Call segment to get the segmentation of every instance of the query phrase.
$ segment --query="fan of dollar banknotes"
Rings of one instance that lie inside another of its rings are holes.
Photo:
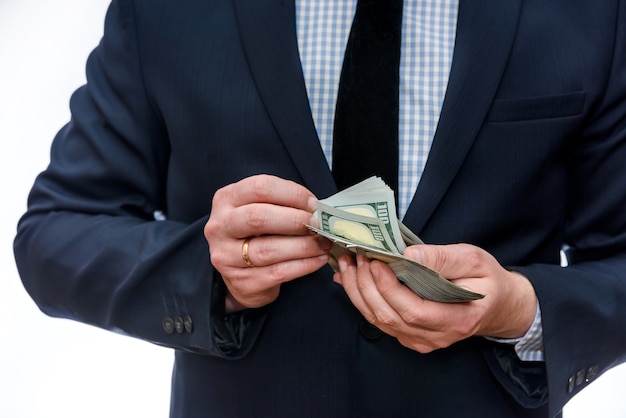
[[[318,202],[315,214],[319,222],[319,228],[308,226],[314,232],[327,238],[333,242],[329,264],[338,272],[337,258],[344,253],[362,254],[369,258],[379,260],[387,263],[396,276],[414,292],[425,299],[441,302],[463,302],[480,299],[484,296],[455,285],[436,272],[402,255],[407,245],[424,244],[419,238],[397,219],[396,213],[394,193],[379,177],[372,177]]]

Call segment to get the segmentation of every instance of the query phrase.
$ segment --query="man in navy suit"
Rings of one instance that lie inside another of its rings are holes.
[[[626,38],[626,0],[491,0],[454,4],[452,59],[433,137],[418,186],[409,195],[402,221],[430,245],[408,248],[406,254],[459,284],[487,295],[483,300],[460,304],[442,304],[423,300],[400,284],[385,265],[362,258],[341,258],[337,275],[327,265],[329,244],[306,231],[316,201],[337,191],[308,97],[312,90],[300,26],[306,14],[303,1],[153,0],[113,0],[102,40],[87,63],[88,82],[72,97],[72,119],[53,142],[50,166],[37,178],[15,241],[15,256],[24,284],[41,309],[49,315],[70,318],[176,349],[171,409],[172,417],[309,417],[554,417],[568,400],[606,370],[626,359]],[[569,266],[560,266],[560,250],[567,252]]]

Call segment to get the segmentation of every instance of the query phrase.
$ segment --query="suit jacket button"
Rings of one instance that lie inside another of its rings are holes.
[[[178,316],[177,315],[174,319],[174,325],[175,329],[178,334],[182,334],[184,331],[184,322],[182,317]]]
[[[574,376],[570,376],[567,383],[567,393],[572,393],[575,387],[575,378]]]
[[[360,325],[360,333],[367,339],[372,340],[376,340],[382,336],[382,331],[375,326],[365,320],[361,320]]]
[[[193,332],[193,323],[192,318],[188,315],[183,318],[184,326],[186,332],[191,333]]]
[[[580,386],[585,380],[585,370],[581,370],[577,372],[575,376],[575,384],[576,386]]]
[[[589,382],[593,380],[597,377],[599,371],[599,367],[597,365],[593,365],[587,369],[586,376],[586,382]]]
[[[167,334],[171,334],[173,333],[175,329],[174,324],[174,320],[170,317],[164,317],[162,320],[162,325],[163,329]]]

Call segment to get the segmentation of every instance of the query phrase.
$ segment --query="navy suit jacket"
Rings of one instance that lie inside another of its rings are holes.
[[[217,345],[211,318],[219,317],[218,277],[211,264],[203,230],[216,189],[250,175],[268,173],[302,183],[321,199],[337,191],[313,125],[297,48],[293,0],[114,0],[107,15],[104,37],[87,62],[88,83],[71,97],[72,121],[59,132],[52,146],[50,166],[37,179],[15,241],[15,256],[26,288],[45,313],[77,320],[177,349],[173,381],[172,416],[181,417],[383,417],[545,417],[557,415],[564,404],[597,376],[626,357],[626,2],[622,0],[484,0],[478,3],[461,0],[453,62],[446,96],[424,175],[403,221],[428,243],[468,242],[487,249],[505,266],[525,273],[536,289],[543,315],[545,363],[520,362],[510,348],[476,336],[425,356],[403,347],[392,337],[370,334],[341,288],[333,283],[329,267],[282,286],[280,297],[253,320],[240,348],[227,353]],[[570,266],[560,267],[559,251],[567,246]],[[156,211],[164,213],[168,220],[154,221]]]

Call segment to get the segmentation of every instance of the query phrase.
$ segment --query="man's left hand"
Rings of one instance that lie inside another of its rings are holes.
[[[408,247],[403,254],[436,271],[457,285],[486,295],[484,299],[462,303],[443,303],[426,300],[417,295],[399,281],[388,266],[382,262],[368,259],[360,255],[355,258],[346,255],[339,258],[340,272],[335,274],[334,280],[342,285],[352,302],[368,321],[386,333],[397,338],[402,345],[422,353],[426,353],[447,346],[474,335],[488,336],[498,338],[514,338],[523,337],[535,318],[537,299],[530,281],[520,274],[505,269],[486,251],[468,244],[449,245],[420,245]]]

